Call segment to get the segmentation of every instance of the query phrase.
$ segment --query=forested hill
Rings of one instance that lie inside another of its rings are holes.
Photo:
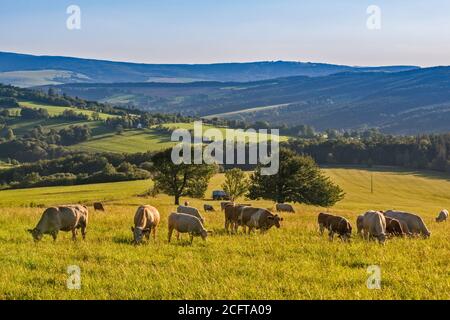
[[[290,125],[307,124],[319,130],[332,129],[359,129],[375,127],[387,133],[402,134],[412,134],[450,131],[450,67],[434,67],[393,73],[381,72],[347,72],[317,77],[291,77],[244,83],[199,82],[184,84],[150,83],[104,84],[68,84],[54,87],[59,91],[75,96],[104,101],[119,105],[135,105],[144,110],[164,112],[178,112],[188,115],[244,120],[249,123],[257,121],[267,121],[272,125],[286,124]]]

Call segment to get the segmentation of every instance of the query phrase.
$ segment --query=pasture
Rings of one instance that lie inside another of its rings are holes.
[[[143,181],[79,186],[0,191],[0,299],[450,299],[450,222],[439,224],[433,221],[439,210],[450,207],[450,177],[427,172],[411,172],[385,168],[364,169],[358,168],[329,168],[324,171],[345,190],[347,197],[333,208],[326,209],[295,204],[296,214],[281,214],[284,218],[281,229],[272,229],[265,234],[228,235],[223,232],[223,217],[219,203],[210,200],[188,199],[193,206],[202,208],[204,203],[214,204],[215,213],[202,213],[206,220],[206,228],[215,232],[205,243],[197,237],[191,247],[186,236],[179,242],[167,243],[167,215],[174,210],[173,198],[163,195],[152,198],[136,197],[152,185],[150,181]],[[432,233],[431,239],[391,239],[383,246],[354,237],[351,243],[329,242],[326,236],[318,236],[316,222],[317,213],[325,210],[348,217],[354,227],[357,215],[369,209],[402,209],[419,213]],[[49,235],[36,245],[25,230],[35,226],[42,212],[42,208],[30,207],[30,203],[48,205],[79,201],[90,205],[97,200],[105,201],[106,213],[94,212],[91,205],[87,241],[72,242],[70,233],[61,233],[54,244]],[[132,235],[130,229],[136,207],[141,204],[155,205],[163,216],[156,241],[135,247],[131,243]],[[380,266],[382,274],[382,290],[369,290],[366,285],[367,269],[371,264]],[[66,289],[67,269],[70,264],[81,268],[81,290]],[[217,175],[212,179],[207,196],[223,182],[223,175]],[[247,201],[256,206],[271,208],[274,203],[267,201]],[[374,180],[374,194],[370,190],[370,175]]]

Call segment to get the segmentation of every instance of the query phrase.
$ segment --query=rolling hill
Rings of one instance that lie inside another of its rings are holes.
[[[0,52],[0,83],[10,84],[27,87],[48,84],[81,83],[146,82],[170,82],[215,81],[235,81],[239,82],[252,81],[291,76],[321,76],[346,71],[376,71],[395,72],[403,70],[409,70],[418,68],[413,66],[357,67],[319,63],[285,62],[287,61],[267,62],[233,63],[201,64],[143,64],[52,56],[38,56],[5,52]]]
[[[359,129],[369,127],[377,127],[386,132],[398,134],[413,134],[421,132],[442,132],[450,130],[450,67],[435,67],[393,73],[381,72],[344,72],[325,76],[313,77],[299,76],[242,83],[232,82],[200,82],[179,84],[157,83],[91,84],[68,84],[57,86],[58,90],[73,96],[121,104],[134,104],[145,110],[171,113],[176,112],[188,115],[192,114],[205,117],[222,117],[249,121],[266,120],[273,124],[309,124],[320,130],[331,128],[340,129]]]

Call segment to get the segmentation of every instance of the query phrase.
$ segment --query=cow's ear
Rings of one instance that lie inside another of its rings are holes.
[[[276,217],[272,216],[269,216],[268,219],[270,220],[272,220]]]
[[[131,231],[134,232],[134,228],[135,227],[131,226]]]
[[[284,218],[280,218],[280,221],[284,221]]]
[[[33,231],[33,229],[27,229],[26,231],[30,233],[34,232]]]

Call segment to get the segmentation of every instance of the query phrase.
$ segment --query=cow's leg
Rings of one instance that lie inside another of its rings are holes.
[[[330,230],[329,235],[329,240],[332,241],[333,241],[334,238],[334,234],[333,230]]]
[[[323,224],[319,224],[319,229],[320,235],[323,235],[324,229],[324,228]]]
[[[82,239],[85,240],[86,238],[87,231],[86,230],[86,226],[84,223],[81,228]]]
[[[253,230],[253,227],[249,227],[248,230],[248,234],[250,235]]]
[[[225,219],[225,224],[224,228],[225,226],[225,230],[228,234],[229,230],[229,227],[230,223],[228,219]]]
[[[176,234],[177,241],[180,241],[180,236],[181,238],[180,232],[177,231],[177,236]]]
[[[54,241],[56,241],[58,233],[58,231],[53,231],[52,230],[51,235]]]
[[[190,243],[192,246],[194,236],[193,233],[190,233]]]
[[[77,231],[77,229],[75,228],[73,229],[72,230],[72,240],[75,241],[76,241]]]
[[[172,234],[173,232],[173,228],[169,228],[168,233],[168,243],[172,242],[171,241]]]
[[[154,227],[152,228],[153,240],[156,241],[156,227]]]

